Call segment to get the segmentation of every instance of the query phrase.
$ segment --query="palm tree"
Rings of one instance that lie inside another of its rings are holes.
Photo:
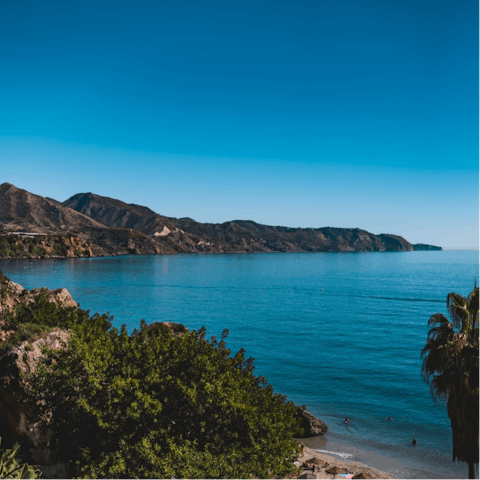
[[[453,447],[453,460],[469,463],[469,478],[475,478],[475,464],[479,464],[479,289],[475,282],[474,289],[467,298],[452,292],[447,297],[447,308],[451,318],[450,322],[442,313],[437,313],[429,319],[428,324],[431,328],[428,335],[426,344],[421,353],[423,359],[422,372],[425,381],[430,384],[430,389],[434,402],[438,399],[447,400],[447,411],[451,422]]]

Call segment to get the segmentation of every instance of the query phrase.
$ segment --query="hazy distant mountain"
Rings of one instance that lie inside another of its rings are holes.
[[[161,215],[144,206],[126,203],[119,200],[90,193],[78,193],[62,203],[33,194],[6,183],[0,186],[0,221],[6,228],[34,232],[52,233],[66,231],[81,238],[88,243],[90,251],[97,255],[173,253],[274,252],[348,252],[432,250],[442,248],[425,245],[412,245],[402,237],[390,234],[375,235],[360,229],[326,227],[322,228],[297,228],[263,225],[249,220],[236,220],[219,224],[201,223],[187,217],[177,219]],[[4,247],[11,252],[13,247]]]
[[[81,231],[90,228],[105,228],[103,225],[88,217],[74,210],[67,208],[52,200],[33,194],[8,183],[3,183],[0,187],[0,222],[6,227],[13,230],[19,230],[48,233],[68,230]]]

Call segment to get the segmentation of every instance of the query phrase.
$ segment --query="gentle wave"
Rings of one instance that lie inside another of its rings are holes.
[[[336,452],[320,449],[314,449],[314,451],[316,451],[320,453],[323,453],[335,455],[346,459],[353,457],[353,454],[349,454],[341,452]]]
[[[407,298],[384,297],[378,296],[373,296],[369,295],[368,298],[382,299],[385,300],[403,301],[420,302],[429,302],[440,303],[444,304],[446,300],[427,299]]]

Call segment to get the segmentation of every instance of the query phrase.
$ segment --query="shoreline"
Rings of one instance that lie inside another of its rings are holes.
[[[317,479],[334,479],[350,478],[361,473],[365,473],[374,479],[389,479],[398,478],[376,468],[359,462],[347,460],[339,455],[329,451],[324,452],[310,447],[305,447],[305,454],[300,456],[295,464],[299,469],[299,474],[293,478],[298,478],[304,472],[312,473],[312,469],[303,469],[302,466],[305,461],[314,457],[323,462],[329,463],[327,467],[323,466],[316,467],[313,473]],[[348,474],[339,474],[335,475],[326,471],[334,466],[344,468]],[[324,445],[328,442],[324,439]],[[304,439],[308,441],[310,439]]]
[[[434,251],[436,250],[390,251],[336,251],[327,250],[323,251],[267,251],[227,251],[223,252],[203,251],[195,251],[183,252],[179,251],[173,252],[147,253],[122,253],[102,254],[90,256],[86,255],[70,255],[64,256],[60,255],[20,256],[0,256],[0,260],[31,260],[60,259],[74,259],[78,258],[83,259],[90,259],[109,258],[131,256],[161,256],[180,255],[184,254],[189,255],[195,254],[204,255],[257,254],[261,254],[292,253],[296,254],[307,253],[339,253],[352,254],[375,253],[406,253],[420,251]],[[448,251],[480,251],[477,249],[451,249]]]
[[[332,438],[328,433],[324,436],[310,437],[302,439],[296,438],[296,442],[305,444],[307,453],[304,457],[310,458],[315,457],[333,466],[345,468],[354,475],[363,471],[373,478],[428,478],[432,479],[451,478],[465,478],[464,472],[456,468],[450,469],[447,465],[443,465],[440,457],[436,468],[431,465],[432,457],[425,461],[424,457],[415,454],[409,455],[403,450],[384,452],[374,448],[370,448],[357,438],[339,438],[334,433]],[[317,478],[333,478],[333,475],[326,474],[324,467],[316,471]],[[338,475],[334,478],[346,478]],[[305,471],[311,473],[311,469]],[[301,461],[305,459],[300,456]]]

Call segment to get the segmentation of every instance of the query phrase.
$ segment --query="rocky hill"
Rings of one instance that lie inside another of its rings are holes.
[[[229,252],[306,252],[329,251],[333,252],[392,251],[414,251],[416,247],[399,236],[388,234],[374,235],[364,230],[326,227],[322,228],[296,228],[262,225],[252,221],[238,220],[217,224],[200,223],[190,218],[182,218],[178,219],[157,214],[149,208],[133,204],[128,204],[118,200],[89,193],[83,193],[75,195],[61,204],[92,218],[105,226],[120,228],[124,227],[136,229],[148,235],[154,235],[160,238],[176,238],[177,242],[182,242],[181,235],[185,243],[195,250],[203,250]]]
[[[146,207],[133,204],[127,204],[119,200],[101,196],[91,193],[80,193],[73,196],[61,204],[65,207],[72,209],[89,217],[107,227],[136,229],[148,235],[152,235],[156,233],[160,235],[168,230],[172,231],[177,228],[176,223],[165,217],[154,212]]]
[[[273,252],[354,252],[379,251],[414,251],[413,246],[402,237],[386,234],[376,235],[360,229],[335,228],[331,227],[317,228],[294,228],[278,226],[270,226],[258,224],[252,221],[237,220],[220,224],[202,224],[190,219],[178,219],[178,224],[186,231],[200,235],[209,235],[216,241],[232,245],[250,252],[258,251]]]
[[[246,220],[238,220],[217,224],[201,223],[189,218],[174,218],[161,215],[146,207],[90,193],[77,194],[62,203],[32,194],[7,183],[0,186],[0,228],[15,230],[18,236],[19,231],[45,234],[62,233],[69,235],[69,246],[81,244],[81,248],[71,248],[65,256],[90,256],[136,254],[205,253],[288,252],[351,252],[437,250],[442,248],[428,245],[412,245],[402,237],[390,234],[375,235],[362,229],[325,227],[321,228],[295,228],[279,226],[269,226]],[[37,256],[58,256],[59,248],[53,249],[52,244],[46,249],[43,244],[43,253],[33,247],[41,241],[32,237],[27,242],[11,237],[8,241],[0,236],[0,257]]]
[[[8,183],[3,183],[0,187],[0,222],[7,228],[15,231],[22,230],[35,233],[52,233],[60,231],[80,231],[91,228],[105,228],[105,226],[97,222],[91,218],[69,208],[64,207],[56,202],[47,198],[33,194]]]

